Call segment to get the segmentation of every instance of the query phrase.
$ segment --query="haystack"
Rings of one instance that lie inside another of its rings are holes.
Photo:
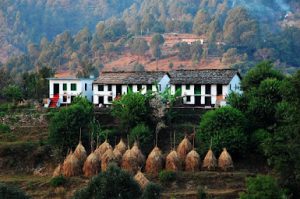
[[[122,158],[121,168],[133,174],[134,174],[138,171],[139,167],[138,161],[136,155],[135,157],[135,153],[130,149],[128,149],[124,154]]]
[[[137,142],[135,142],[132,148],[131,149],[131,150],[136,157],[137,157],[138,165],[141,167],[143,167],[145,163],[145,157],[142,153],[138,146]]]
[[[145,188],[149,183],[149,181],[144,175],[141,171],[138,171],[136,175],[134,177],[135,181],[139,184],[142,189],[146,189]]]
[[[80,165],[79,161],[76,156],[71,152],[73,151],[71,151],[64,161],[63,166],[63,175],[67,177],[71,177],[74,176],[79,175],[80,171]]]
[[[84,147],[81,142],[82,141],[80,141],[76,148],[74,152],[74,154],[77,158],[79,161],[82,166],[84,162],[85,161],[87,156],[86,151]]]
[[[177,149],[177,153],[179,157],[183,161],[185,160],[186,156],[192,149],[192,145],[186,136],[185,137],[178,146]]]
[[[97,154],[94,152],[92,152],[87,158],[85,162],[84,163],[83,170],[84,176],[89,177],[91,177],[97,175],[100,171],[100,161]]]
[[[173,150],[167,155],[166,160],[166,170],[175,171],[179,171],[181,168],[181,161],[176,151],[174,150]]]
[[[151,152],[148,156],[146,163],[146,165],[145,169],[146,173],[148,173],[152,175],[157,176],[159,172],[163,169],[163,158],[161,150],[156,146]]]
[[[122,154],[116,147],[113,151],[113,153],[115,157],[116,162],[119,166],[121,164],[122,160]]]
[[[101,160],[102,159],[102,155],[109,149],[112,149],[111,145],[109,144],[107,140],[105,140],[105,142],[100,145],[95,151],[95,153],[99,156],[97,157]]]
[[[121,152],[122,155],[126,152],[127,148],[127,147],[122,138],[121,138],[120,142],[115,146],[115,150],[116,149],[120,152]]]
[[[185,169],[186,171],[190,171],[194,172],[199,170],[201,162],[201,160],[199,154],[194,150],[193,150],[189,152],[186,157],[185,162]]]
[[[109,165],[110,164],[114,162],[116,162],[116,158],[115,157],[112,149],[108,149],[102,156],[101,163],[101,169],[102,171],[106,171]]]
[[[62,175],[62,164],[59,164],[55,169],[53,173],[52,177],[57,177],[61,175]]]
[[[223,150],[223,151],[219,157],[218,162],[218,167],[223,170],[226,171],[230,169],[233,169],[233,163],[232,159],[230,155],[227,151],[225,147]]]
[[[217,166],[217,161],[215,156],[212,150],[210,148],[206,155],[203,161],[203,163],[202,167],[205,169],[210,170],[214,170]]]

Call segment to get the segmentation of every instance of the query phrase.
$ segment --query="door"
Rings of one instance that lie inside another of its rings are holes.
[[[54,95],[60,94],[59,93],[59,84],[54,84]]]
[[[211,106],[211,97],[205,97],[205,106]]]
[[[103,106],[104,102],[104,97],[103,96],[99,96],[99,104],[102,104]]]
[[[195,96],[195,106],[201,106],[201,96]]]

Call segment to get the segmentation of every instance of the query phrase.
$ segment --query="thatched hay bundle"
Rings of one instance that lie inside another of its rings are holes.
[[[115,160],[118,165],[120,165],[122,160],[122,154],[116,147],[113,151],[114,157],[115,155]]]
[[[146,173],[153,174],[151,175],[157,176],[159,172],[163,169],[163,158],[161,150],[157,147],[155,147],[148,156],[147,160],[146,161],[146,165],[145,169]]]
[[[81,142],[82,141],[80,141],[76,148],[74,152],[75,157],[76,156],[80,163],[81,164],[83,165],[84,161],[85,161],[87,156],[86,151],[84,147]]]
[[[63,175],[67,177],[71,177],[74,176],[79,175],[80,171],[80,164],[78,159],[71,151],[64,161],[63,166]]]
[[[193,171],[198,171],[200,167],[201,161],[199,154],[194,150],[193,150],[189,152],[186,157],[185,162],[185,169],[186,171],[190,171],[195,172]]]
[[[121,152],[122,155],[126,152],[127,148],[127,147],[122,138],[121,138],[120,142],[115,146],[115,150],[116,149],[120,152]]]
[[[112,149],[111,145],[109,144],[107,140],[105,140],[105,142],[100,145],[95,151],[95,152],[98,156],[100,160],[102,159],[102,155],[109,149]]]
[[[181,161],[176,151],[174,150],[173,150],[167,155],[166,160],[166,170],[175,171],[179,171],[181,168]]]
[[[206,155],[203,161],[203,163],[202,167],[208,170],[214,170],[217,166],[217,161],[215,156],[212,150],[210,148]]]
[[[142,189],[146,189],[145,188],[149,183],[149,181],[144,175],[141,171],[138,171],[136,175],[134,177],[135,181],[139,184]]]
[[[106,171],[109,165],[110,164],[114,162],[116,162],[116,158],[115,157],[112,149],[108,149],[102,156],[101,163],[101,169],[102,171]]]
[[[129,172],[134,174],[138,171],[139,167],[139,166],[137,158],[131,149],[128,149],[124,154],[122,158],[121,168]]]
[[[83,170],[84,176],[89,177],[91,177],[97,175],[100,171],[100,161],[97,154],[94,152],[92,152],[87,158],[85,162],[84,163]]]
[[[131,150],[133,153],[137,158],[138,163],[140,167],[143,167],[145,163],[145,157],[142,153],[138,146],[137,142],[135,142],[132,148],[131,149]]]
[[[177,149],[177,153],[178,155],[181,159],[183,161],[185,160],[186,156],[192,149],[192,145],[186,136],[185,137],[178,146]]]
[[[226,171],[230,169],[233,169],[233,163],[232,159],[230,155],[227,151],[225,147],[223,150],[223,151],[219,157],[218,162],[218,167],[223,170]]]
[[[57,177],[61,175],[62,175],[62,164],[59,164],[55,169],[53,173],[52,177]]]

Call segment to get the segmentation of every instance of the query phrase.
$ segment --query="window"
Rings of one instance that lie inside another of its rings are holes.
[[[87,84],[85,82],[85,91],[87,91]]]
[[[137,90],[140,91],[142,90],[142,85],[140,84],[138,85],[137,86]]]
[[[222,90],[222,86],[223,85],[219,84],[217,86],[217,95],[222,95],[223,91],[222,93],[223,88]]]
[[[209,85],[205,85],[205,93],[207,94],[211,94],[211,85],[207,84]]]
[[[153,85],[149,84],[147,86],[147,91],[152,91],[152,86]]]
[[[77,89],[77,84],[71,84],[71,91],[76,91]]]
[[[186,90],[190,90],[190,85],[186,85]]]
[[[112,102],[113,100],[112,96],[109,96],[108,98],[108,102]]]
[[[108,91],[112,91],[112,85],[108,85]]]
[[[67,84],[65,82],[63,85],[63,91],[67,91]]]
[[[98,85],[98,91],[104,91],[104,86],[102,85]]]
[[[186,96],[186,102],[191,102],[191,96]]]
[[[161,85],[160,83],[158,86],[159,91],[161,91],[162,90]]]
[[[67,96],[63,96],[63,102],[66,103],[67,101]]]

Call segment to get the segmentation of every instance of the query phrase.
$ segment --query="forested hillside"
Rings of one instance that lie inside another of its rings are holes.
[[[58,70],[68,70],[81,71],[81,76],[93,71],[97,71],[112,61],[117,60],[122,56],[135,53],[129,49],[132,44],[134,36],[141,35],[153,35],[153,33],[193,33],[205,39],[205,44],[198,48],[198,55],[189,54],[182,59],[197,63],[210,57],[221,60],[220,64],[231,65],[246,70],[257,61],[268,59],[275,61],[277,66],[283,68],[289,72],[289,67],[300,67],[300,60],[297,54],[300,50],[300,44],[299,15],[300,5],[297,0],[255,0],[250,2],[243,0],[143,0],[30,0],[1,0],[0,5],[0,63],[7,72],[17,74],[37,68],[48,67]],[[167,53],[160,45],[151,47],[150,45],[143,55],[149,54],[148,58],[158,60],[166,58],[171,61],[176,54],[181,60],[181,54],[194,49],[193,45],[178,44],[169,48]],[[170,70],[174,64],[170,63]],[[176,53],[170,54],[173,49]],[[143,68],[142,65],[135,68]]]

